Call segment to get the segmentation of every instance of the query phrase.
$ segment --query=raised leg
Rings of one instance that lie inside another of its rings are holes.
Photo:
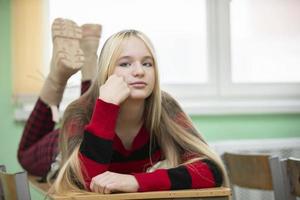
[[[84,59],[83,52],[80,48],[81,28],[71,21],[63,19],[56,19],[52,25],[53,51],[50,72],[45,82],[41,92],[40,97],[36,103],[35,107],[26,123],[19,146],[18,153],[18,159],[23,168],[27,170],[31,174],[42,176],[46,175],[49,170],[51,165],[58,153],[58,137],[59,131],[54,129],[55,124],[53,120],[53,113],[50,108],[52,106],[58,106],[61,100],[67,80],[75,73],[81,69]]]

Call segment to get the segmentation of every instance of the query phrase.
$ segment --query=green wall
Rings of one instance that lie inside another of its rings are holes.
[[[259,115],[245,115],[223,116],[193,116],[192,118],[197,127],[208,141],[215,141],[233,139],[247,139],[291,137],[300,137],[300,114],[281,114],[277,115],[271,114],[263,114]],[[22,131],[23,125],[15,123],[13,119],[14,105],[13,107],[12,98],[11,57],[10,34],[11,36],[10,23],[10,0],[0,0],[0,96],[0,163],[6,165],[10,172],[21,170],[16,158],[16,151]],[[31,189],[32,199],[42,199],[42,196]]]
[[[22,169],[18,163],[16,157],[16,152],[22,131],[23,126],[20,124],[16,124],[13,119],[13,115],[14,109],[11,96],[12,97],[11,58],[11,54],[10,37],[11,33],[10,18],[10,0],[0,0],[0,139],[0,164],[5,164],[8,172],[16,172]],[[31,187],[31,194],[32,200],[36,200],[43,199],[43,196],[33,189]]]
[[[198,129],[204,136],[208,141],[213,141],[235,139],[248,139],[271,138],[294,137],[300,137],[300,114],[258,114],[254,115],[212,116],[193,116],[192,119]]]
[[[11,78],[11,57],[10,34],[11,34],[10,27],[10,5],[8,0],[0,0],[0,96],[0,133],[1,138],[0,143],[1,151],[0,158],[0,162],[3,163],[3,159],[10,169],[15,170],[18,168],[14,163],[15,159],[15,151],[12,151],[12,149],[16,149],[17,146],[21,128],[13,122],[13,108],[11,98],[12,87]]]

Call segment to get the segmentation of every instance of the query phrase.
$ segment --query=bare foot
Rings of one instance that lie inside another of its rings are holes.
[[[80,46],[82,49],[84,53],[85,59],[84,64],[81,70],[82,74],[82,80],[92,80],[94,77],[96,73],[97,69],[97,58],[98,60],[97,52],[99,45],[99,40],[101,36],[102,28],[102,26],[98,24],[85,24],[81,26],[82,32],[82,37],[80,41]]]
[[[53,52],[51,63],[51,69],[50,73],[54,73],[54,77],[51,77],[59,82],[66,82],[70,76],[77,72],[83,66],[84,62],[84,56],[83,52],[80,47],[80,40],[82,37],[82,32],[80,27],[74,22],[70,20],[66,19],[56,18],[52,25]]]

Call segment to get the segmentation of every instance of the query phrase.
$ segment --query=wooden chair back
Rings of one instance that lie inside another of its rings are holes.
[[[296,197],[300,197],[300,159],[289,157],[291,158],[285,159],[284,159],[280,162],[282,162],[283,175],[285,183],[284,185],[285,187],[285,194],[287,195],[285,199],[290,200],[296,200]]]
[[[30,194],[28,182],[27,178],[27,174],[26,172],[12,173],[6,173],[6,171],[5,166],[1,165],[0,168],[0,184],[1,190],[0,188],[1,195],[0,193],[0,198],[7,200],[30,200]]]
[[[249,154],[229,153],[225,153],[222,157],[225,163],[232,186],[236,185],[237,186],[245,188],[263,190],[273,190],[274,194],[275,200],[280,200],[284,199],[283,196],[283,179],[281,166],[279,158],[272,156],[264,154]]]

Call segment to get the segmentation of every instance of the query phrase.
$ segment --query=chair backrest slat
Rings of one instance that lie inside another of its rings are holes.
[[[0,187],[1,187],[0,191],[2,192],[1,197],[0,199],[4,197],[4,199],[15,200],[30,200],[30,194],[27,176],[27,172],[11,173],[6,173],[5,171],[5,167],[1,167],[0,170],[0,180],[1,184]]]
[[[291,185],[292,189],[292,194],[296,195],[296,196],[300,197],[300,159],[297,159],[291,158],[287,160],[287,171],[289,175]]]
[[[17,199],[16,188],[15,179],[14,181],[14,176],[6,173],[4,172],[0,172],[0,178],[2,187],[4,194],[4,199],[18,200]]]
[[[4,193],[2,185],[2,181],[0,179],[0,200],[4,200]],[[1,172],[6,172],[6,169],[4,165],[0,165],[0,172],[3,171]]]
[[[231,183],[238,186],[248,188],[258,189],[271,190],[273,189],[271,170],[269,164],[269,155],[254,155],[227,153],[223,154],[223,158],[226,164]]]
[[[265,154],[248,154],[228,153],[224,153],[223,158],[227,168],[230,181],[233,186],[236,185],[241,187],[250,189],[267,190],[273,190],[275,200],[280,200],[285,199],[284,186],[284,182],[281,164],[278,157]]]
[[[269,157],[269,161],[272,177],[273,186],[274,196],[275,200],[281,200],[286,199],[286,196],[284,186],[284,179],[283,175],[282,168],[279,157],[275,156],[271,156]]]
[[[285,159],[284,159],[281,161],[282,165],[282,170],[285,183],[284,185],[286,185],[284,187],[286,191],[286,195],[287,195],[285,199],[290,200],[296,200],[296,197],[300,197],[300,159],[289,157],[291,158]]]

